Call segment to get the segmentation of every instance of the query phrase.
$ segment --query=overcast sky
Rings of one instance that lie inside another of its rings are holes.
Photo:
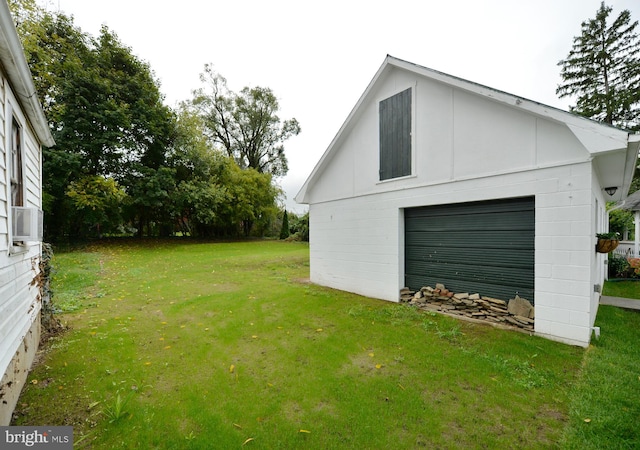
[[[110,0],[106,2],[87,0],[38,0],[52,10],[60,10],[74,17],[76,26],[96,37],[102,24],[106,24],[133,53],[151,65],[169,107],[191,98],[191,90],[201,87],[199,76],[206,63],[212,63],[215,69],[226,78],[231,89],[237,92],[245,86],[259,86],[271,88],[280,101],[280,119],[297,118],[302,128],[301,134],[285,143],[290,173],[279,181],[287,195],[287,209],[304,212],[305,206],[295,204],[294,197],[388,54],[421,65],[551,106],[568,109],[570,99],[557,100],[555,90],[560,81],[557,62],[567,56],[574,36],[580,35],[581,22],[594,17],[601,0],[388,0],[326,0],[322,2],[307,2],[299,0],[183,0],[179,2],[159,0]],[[616,17],[624,8],[631,11],[633,20],[640,20],[640,0],[607,0]]]

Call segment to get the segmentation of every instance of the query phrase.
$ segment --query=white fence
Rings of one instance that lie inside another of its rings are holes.
[[[634,241],[620,241],[618,247],[612,253],[626,257],[639,257],[635,254],[634,249],[635,245]]]

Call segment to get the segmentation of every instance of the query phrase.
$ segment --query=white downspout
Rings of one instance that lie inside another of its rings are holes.
[[[635,233],[634,244],[634,257],[638,257],[640,256],[639,252],[640,244],[640,211],[635,211],[634,216]]]

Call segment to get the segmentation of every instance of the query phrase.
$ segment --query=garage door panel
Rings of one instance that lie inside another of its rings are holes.
[[[505,271],[503,267],[487,266],[472,266],[463,264],[422,262],[421,264],[415,264],[411,271],[406,272],[408,275],[412,275],[417,278],[426,273],[431,275],[431,277],[443,276],[450,277],[455,276],[455,278],[465,281],[479,281],[489,280],[493,283],[503,285],[508,285],[520,282],[522,280],[534,281],[530,276],[530,271],[525,268],[511,268]]]
[[[503,256],[498,259],[488,260],[485,249],[481,248],[471,248],[464,247],[460,248],[448,248],[446,251],[440,248],[407,248],[407,253],[406,257],[412,261],[412,268],[415,264],[423,261],[438,264],[448,264],[453,263],[470,265],[474,267],[480,264],[489,263],[493,266],[504,268],[522,268],[530,270],[530,266],[529,261],[533,259],[534,255],[533,250],[527,249],[517,249],[506,252]]]
[[[487,214],[444,216],[414,215],[408,217],[416,220],[411,220],[406,230],[408,232],[441,231],[458,232],[481,231],[505,231],[528,230],[532,228],[530,221],[533,217],[533,212],[529,211],[519,211],[510,214],[506,213],[496,214]]]
[[[512,231],[486,232],[481,230],[476,232],[462,233],[458,233],[445,230],[439,232],[428,231],[422,232],[407,233],[407,238],[416,246],[420,248],[430,248],[434,249],[443,248],[461,248],[502,249],[530,248],[530,233],[522,232],[528,230]]]
[[[443,283],[453,291],[478,292],[484,295],[505,299],[512,298],[516,293],[533,301],[534,283],[535,199],[530,197],[524,198],[414,208],[405,210],[405,283],[409,288],[418,289],[423,286]]]
[[[505,203],[504,199],[497,200],[439,205],[407,209],[406,212],[414,216],[432,217],[441,216],[449,216],[454,215],[462,217],[467,216],[471,216],[477,214],[494,214],[518,212],[531,210],[529,205],[525,203],[519,205],[513,202],[509,198]]]

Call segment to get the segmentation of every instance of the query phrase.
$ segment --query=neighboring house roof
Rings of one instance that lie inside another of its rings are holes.
[[[55,145],[55,143],[37,95],[30,70],[25,59],[24,51],[16,31],[10,11],[6,0],[0,0],[0,62],[5,71],[12,89],[17,97],[25,114],[33,127],[40,142],[49,147]]]
[[[640,190],[630,195],[622,202],[613,209],[621,209],[635,211],[640,211]]]
[[[399,68],[470,93],[489,99],[549,120],[565,124],[590,154],[603,187],[616,186],[619,190],[609,200],[619,200],[626,196],[633,177],[638,151],[640,147],[640,135],[630,135],[627,131],[598,122],[552,107],[459,78],[393,57],[388,55],[336,135],[295,198],[298,203],[308,203],[307,191],[316,181],[330,161],[333,153],[339,148],[343,140],[357,121],[363,105],[382,77],[395,68]]]

